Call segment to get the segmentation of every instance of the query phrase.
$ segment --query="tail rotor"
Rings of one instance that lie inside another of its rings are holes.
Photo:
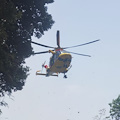
[[[41,72],[42,72],[45,65],[46,61],[42,64],[42,68]]]

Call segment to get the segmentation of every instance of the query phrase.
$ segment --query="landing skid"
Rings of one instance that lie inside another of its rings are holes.
[[[67,78],[67,75],[64,75],[64,78]]]
[[[62,78],[67,78],[67,74],[66,76],[64,72],[64,77]]]
[[[63,78],[67,78],[67,74],[66,76],[65,73],[69,71],[71,68],[72,66],[72,64],[64,74],[64,76]]]

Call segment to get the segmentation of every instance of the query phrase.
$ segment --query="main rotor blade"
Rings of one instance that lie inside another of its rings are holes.
[[[73,48],[73,47],[77,47],[89,44],[99,41],[101,40],[100,39],[96,40],[82,44],[74,46],[62,48],[64,49]]]
[[[81,55],[81,56],[92,57],[89,55],[83,54],[72,52],[64,50],[63,51],[63,52],[72,53],[72,54]]]
[[[38,43],[31,41],[31,43],[44,47],[51,48],[56,48],[54,47],[53,47],[45,45]]]
[[[40,54],[49,53],[49,51],[42,51],[44,52],[40,52],[32,53],[35,55],[36,54]]]
[[[60,47],[60,32],[58,30],[56,35],[57,41],[57,45],[59,49]]]
[[[83,54],[71,52],[68,53],[70,53],[83,56],[90,57],[92,56],[84,54]]]

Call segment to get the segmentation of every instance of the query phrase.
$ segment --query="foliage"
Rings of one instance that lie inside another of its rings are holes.
[[[0,102],[0,106],[8,106],[8,104],[4,101],[3,100]],[[0,116],[2,112],[0,108]]]
[[[109,103],[110,109],[109,113],[111,114],[107,117],[104,117],[105,113],[105,112],[107,110],[103,109],[99,111],[99,115],[95,116],[94,120],[112,120],[110,119],[116,120],[120,120],[120,94],[117,98],[112,101],[112,103]]]
[[[111,120],[109,116],[107,117],[105,117],[106,111],[106,109],[101,109],[100,111],[99,109],[99,114],[94,117],[94,120]]]
[[[99,114],[94,117],[94,120],[105,120],[105,118],[104,118],[106,110],[105,109],[101,109],[100,111],[99,109]]]
[[[26,77],[27,79],[29,69],[26,65],[24,67],[25,59],[29,57],[33,54],[33,50],[31,46],[31,38],[33,35],[38,38],[40,38],[44,33],[44,31],[46,31],[51,28],[54,22],[51,15],[47,13],[47,8],[46,4],[53,3],[53,0],[0,0],[1,1],[0,6],[0,97],[6,96],[5,95],[5,94],[9,95],[14,91],[21,90],[23,87],[25,83]],[[0,103],[1,105],[3,102]]]
[[[112,117],[112,119],[119,120],[120,120],[120,94],[117,99],[113,100],[112,103],[108,104],[110,105],[110,117]]]

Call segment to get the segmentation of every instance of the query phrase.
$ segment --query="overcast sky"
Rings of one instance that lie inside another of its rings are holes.
[[[55,23],[52,28],[43,35],[39,40],[33,37],[33,41],[52,46],[56,46],[56,31],[60,29],[60,43],[62,47],[71,46],[84,43],[98,39],[102,40],[101,41],[88,45],[77,48],[68,49],[69,51],[81,53],[88,54],[92,56],[91,58],[74,55],[72,55],[72,67],[67,74],[68,78],[66,79],[63,78],[63,74],[60,74],[59,77],[54,77],[36,76],[35,73],[37,70],[41,70],[41,66],[46,60],[46,64],[49,64],[50,53],[46,54],[33,56],[26,60],[26,65],[30,67],[30,74],[22,91],[17,92],[12,94],[11,99],[7,97],[5,99],[8,103],[10,107],[2,107],[3,113],[0,117],[0,120],[81,120],[92,120],[98,113],[99,109],[106,109],[106,117],[109,111],[109,106],[108,104],[112,102],[112,100],[117,98],[120,93],[120,29],[120,0],[57,0],[48,6],[48,12],[52,15]],[[34,45],[32,46],[36,52],[49,50],[48,49]],[[45,70],[42,71],[45,73]]]

